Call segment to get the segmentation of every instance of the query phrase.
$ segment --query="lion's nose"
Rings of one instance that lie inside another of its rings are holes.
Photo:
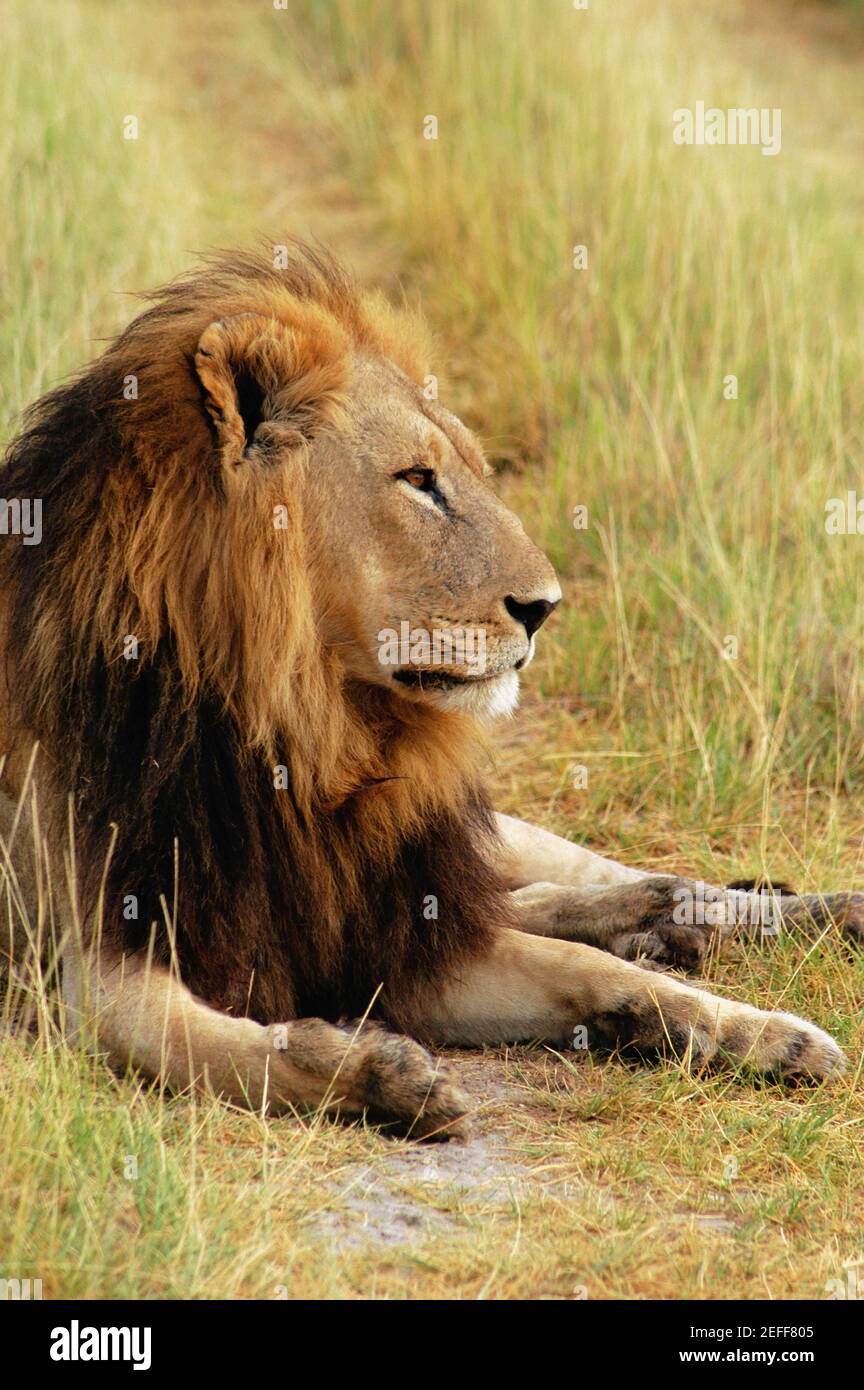
[[[552,601],[542,598],[529,601],[520,601],[511,595],[504,598],[504,605],[510,615],[524,626],[529,640],[557,606],[559,600]]]

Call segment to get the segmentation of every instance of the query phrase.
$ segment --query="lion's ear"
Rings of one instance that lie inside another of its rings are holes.
[[[237,465],[245,458],[274,463],[277,454],[308,441],[324,421],[333,418],[341,403],[348,367],[348,339],[339,326],[324,317],[316,305],[300,305],[293,323],[254,313],[239,314],[211,323],[200,337],[194,359],[195,369],[204,394],[204,406],[212,420],[225,465]]]

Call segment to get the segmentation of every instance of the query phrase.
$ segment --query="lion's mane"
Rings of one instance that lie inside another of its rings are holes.
[[[6,685],[6,749],[40,740],[39,787],[59,843],[72,797],[82,915],[91,921],[101,901],[102,932],[132,952],[153,945],[159,960],[175,954],[185,984],[215,1006],[265,1022],[309,1014],[331,1018],[363,1011],[381,988],[373,1012],[404,1027],[418,990],[458,973],[459,963],[485,949],[493,924],[507,920],[506,896],[483,851],[492,820],[476,770],[476,732],[464,716],[402,703],[387,692],[348,683],[316,634],[302,514],[289,489],[290,536],[260,526],[260,511],[285,500],[286,469],[252,469],[248,509],[226,507],[219,442],[191,365],[206,326],[230,314],[261,314],[277,324],[293,367],[287,383],[263,360],[257,383],[236,383],[241,400],[264,385],[287,400],[298,442],[292,467],[302,469],[316,427],[337,427],[352,350],[384,354],[416,377],[416,337],[402,317],[364,295],[324,253],[296,246],[284,270],[258,254],[220,255],[167,287],[94,364],[32,406],[0,473],[4,495],[43,499],[42,544],[24,547],[6,536],[0,549],[0,648]],[[274,786],[276,767],[287,769],[286,786]],[[137,644],[135,659],[126,659],[130,636]]]

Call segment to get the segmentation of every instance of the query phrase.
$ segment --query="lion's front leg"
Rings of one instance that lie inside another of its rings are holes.
[[[511,893],[521,929],[531,934],[579,942],[597,947],[624,959],[687,970],[698,967],[709,949],[733,938],[770,942],[787,932],[810,936],[839,930],[845,939],[860,944],[864,936],[864,894],[840,893],[799,897],[787,894],[714,888],[700,882],[659,874],[619,885],[570,888],[554,883],[535,883]]]
[[[626,960],[663,967],[698,969],[715,934],[721,938],[722,931],[687,924],[686,904],[676,899],[686,881],[664,876],[613,886],[596,885],[573,889],[553,883],[538,882],[511,892],[511,901],[516,910],[520,929],[528,934],[587,944]]]
[[[515,889],[540,882],[550,882],[564,886],[607,885],[634,882],[654,876],[618,863],[530,823],[498,813],[495,817],[496,827],[500,841],[498,867],[510,887]]]
[[[796,896],[782,896],[780,900],[781,913],[780,930],[813,939],[825,933],[839,933],[845,942],[858,947],[864,946],[864,892],[829,892],[824,894],[808,894]]]
[[[201,1002],[164,967],[138,956],[121,958],[104,949],[85,961],[70,949],[63,963],[63,994],[69,1033],[84,1035],[119,1068],[134,1067],[173,1090],[201,1089],[242,1106],[277,1113],[312,1110],[349,1117],[368,1113],[373,1119],[392,1122],[415,1137],[447,1137],[463,1131],[468,1102],[442,1065],[413,1040],[387,1031],[378,1024],[358,1021],[338,1026],[314,1017],[265,1026],[252,1020],[225,1015]]]
[[[698,1064],[723,1060],[780,1076],[824,1079],[840,1073],[846,1065],[837,1043],[819,1028],[791,1014],[766,1012],[712,995],[665,974],[651,973],[589,946],[531,936],[502,929],[488,954],[460,971],[459,979],[426,998],[411,1030],[426,1041],[455,1045],[495,1044],[540,1038],[556,1044],[618,1049],[645,1057],[667,1054]]]
[[[697,964],[711,942],[737,936],[766,940],[787,931],[810,936],[837,930],[847,942],[864,943],[864,893],[842,892],[796,896],[783,887],[772,893],[732,885],[723,890],[664,874],[648,873],[618,863],[526,822],[500,814],[495,816],[499,841],[497,866],[513,892],[524,931],[592,944],[628,959],[640,958],[685,968]],[[692,898],[693,910],[688,918],[674,894],[683,888]]]

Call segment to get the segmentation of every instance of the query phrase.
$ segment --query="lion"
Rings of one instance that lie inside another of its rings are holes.
[[[42,501],[41,543],[0,538],[0,738],[12,885],[26,897],[25,819],[39,803],[35,838],[72,872],[62,946],[62,998],[68,1024],[119,1068],[131,1067],[177,1092],[191,1087],[273,1113],[315,1111],[383,1120],[421,1137],[464,1133],[470,1106],[442,1049],[540,1039],[560,1048],[581,1035],[593,1049],[748,1067],[785,1078],[832,1079],[845,1065],[839,1045],[812,1022],[716,996],[669,969],[696,967],[712,942],[749,932],[747,890],[721,891],[723,923],[679,922],[679,899],[699,885],[627,867],[493,809],[484,783],[483,724],[514,710],[539,629],[562,599],[554,569],[495,493],[478,439],[428,391],[421,332],[413,316],[360,289],[327,251],[294,242],[284,268],[258,252],[214,255],[162,290],[93,365],[34,404],[4,458],[4,497]],[[778,896],[784,926],[862,932],[864,897],[838,893],[827,898]]]

